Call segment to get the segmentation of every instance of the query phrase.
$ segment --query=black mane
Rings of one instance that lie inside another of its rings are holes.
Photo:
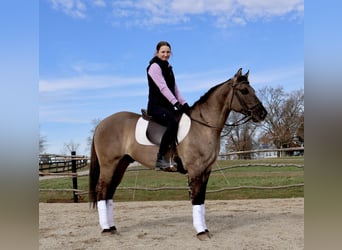
[[[213,87],[207,91],[204,95],[200,97],[200,99],[195,102],[192,106],[193,107],[198,104],[202,104],[206,102],[211,94],[218,88],[224,84],[231,80],[230,78],[229,80],[228,80]]]

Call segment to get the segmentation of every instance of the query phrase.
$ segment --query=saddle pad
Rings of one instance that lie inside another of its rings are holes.
[[[146,135],[146,131],[148,126],[148,121],[140,117],[136,123],[135,134],[136,141],[140,144],[145,145],[155,145],[148,139]],[[180,120],[179,125],[177,136],[178,142],[179,143],[185,138],[189,131],[190,130],[191,120],[186,114],[183,114]]]

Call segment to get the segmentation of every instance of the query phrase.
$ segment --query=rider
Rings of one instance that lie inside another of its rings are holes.
[[[178,128],[178,122],[176,118],[177,110],[183,113],[189,114],[189,106],[185,100],[181,95],[176,83],[172,68],[168,61],[171,54],[171,47],[169,43],[165,41],[162,41],[157,44],[156,49],[155,56],[151,59],[147,68],[147,72],[149,91],[147,113],[156,121],[167,128],[162,138],[157,156],[156,169],[162,169],[170,167],[170,165],[176,165],[176,163],[167,161],[165,156],[168,150],[174,145],[176,139]]]

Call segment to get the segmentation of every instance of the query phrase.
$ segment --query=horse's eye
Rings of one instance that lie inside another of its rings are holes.
[[[247,95],[249,92],[247,88],[244,88],[239,91],[244,95]]]

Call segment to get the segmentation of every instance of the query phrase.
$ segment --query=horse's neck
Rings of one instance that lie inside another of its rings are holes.
[[[230,112],[230,99],[232,98],[231,94],[232,86],[229,81],[227,81],[212,92],[206,101],[206,102],[200,104],[196,107],[197,111],[196,113],[209,125],[220,128],[220,133],[227,119]]]

